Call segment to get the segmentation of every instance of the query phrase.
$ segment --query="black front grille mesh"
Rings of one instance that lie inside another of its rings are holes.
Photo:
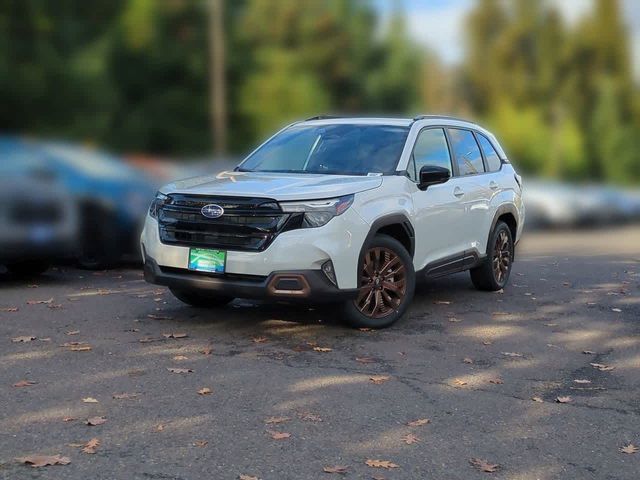
[[[159,232],[161,241],[166,244],[223,249],[250,251],[261,251],[267,248],[288,221],[290,215],[283,212],[276,201],[263,198],[206,196],[194,195],[171,194],[169,199],[158,211]],[[224,215],[215,219],[208,218],[201,214],[202,206],[214,204],[224,208]]]

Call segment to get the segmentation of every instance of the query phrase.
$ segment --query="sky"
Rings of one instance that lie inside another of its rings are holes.
[[[464,37],[463,31],[465,18],[477,0],[374,0],[383,13],[387,13],[399,2],[407,14],[409,31],[416,41],[436,51],[443,60],[449,64],[459,63],[463,57]],[[623,9],[631,37],[633,62],[636,78],[640,78],[640,0],[622,0]],[[569,24],[574,24],[582,18],[593,6],[593,0],[548,0],[556,5]]]

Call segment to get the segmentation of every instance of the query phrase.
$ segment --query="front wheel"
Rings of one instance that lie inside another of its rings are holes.
[[[475,268],[470,271],[472,282],[477,289],[488,291],[497,291],[502,289],[506,285],[509,278],[514,257],[514,245],[510,229],[505,223],[500,221],[496,225],[490,236],[487,251],[487,256],[481,265]]]
[[[171,293],[179,300],[191,306],[204,308],[219,307],[223,306],[229,303],[233,300],[233,297],[212,294],[191,290],[186,290],[170,288]]]
[[[413,298],[415,286],[415,273],[411,257],[402,244],[393,238],[386,235],[376,235],[370,244],[366,246],[359,265],[359,292],[357,298],[344,304],[344,315],[347,322],[354,327],[363,328],[384,328],[393,324],[404,314]]]

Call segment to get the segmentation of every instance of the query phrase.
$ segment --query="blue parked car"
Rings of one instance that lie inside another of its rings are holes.
[[[4,178],[34,178],[54,184],[74,199],[79,220],[78,246],[74,254],[80,266],[91,269],[105,268],[113,265],[126,254],[138,254],[138,238],[147,208],[155,193],[155,182],[143,172],[110,155],[95,150],[57,142],[43,142],[15,137],[0,136],[0,155]]]

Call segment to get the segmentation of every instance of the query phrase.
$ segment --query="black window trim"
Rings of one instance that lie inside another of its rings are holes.
[[[409,159],[409,164],[404,172],[401,172],[411,181],[417,185],[419,182],[419,172],[416,171],[416,165],[414,153],[417,142],[421,134],[426,130],[435,129],[439,129],[443,132],[449,155],[449,159],[451,167],[452,177],[457,176],[457,166],[454,161],[453,153],[451,143],[447,131],[447,126],[443,125],[428,125],[420,129],[416,136],[411,149],[411,153]],[[409,175],[409,169],[413,164],[413,169],[416,180],[413,180]]]

